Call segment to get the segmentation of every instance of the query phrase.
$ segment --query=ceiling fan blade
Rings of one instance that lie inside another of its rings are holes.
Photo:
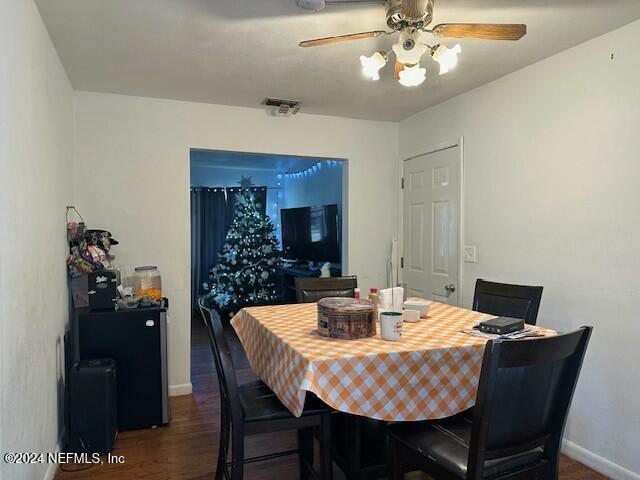
[[[483,39],[494,40],[509,40],[513,41],[518,40],[524,36],[527,32],[527,27],[523,24],[478,24],[470,23],[468,24],[460,23],[450,24],[441,24],[434,27],[431,31],[435,36],[443,37]]]
[[[379,30],[377,31],[372,31],[346,35],[329,37],[310,40],[304,41],[299,43],[299,46],[304,47],[310,47],[330,45],[347,41],[384,36],[388,34],[389,32]]]
[[[405,65],[396,60],[394,68],[394,77],[393,75],[394,80],[399,80],[400,78],[400,72],[405,69]]]

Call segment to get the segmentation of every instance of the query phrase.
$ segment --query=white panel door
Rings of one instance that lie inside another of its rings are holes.
[[[460,219],[460,162],[459,147],[456,146],[410,159],[404,162],[403,219],[403,270],[404,282],[407,286],[409,296],[419,296],[458,306],[459,251]]]

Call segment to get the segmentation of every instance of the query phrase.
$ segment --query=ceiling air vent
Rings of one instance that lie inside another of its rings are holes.
[[[280,99],[276,98],[268,97],[263,101],[263,104],[269,107],[273,107],[273,114],[276,116],[290,116],[294,115],[298,113],[301,107],[301,102],[293,100]]]

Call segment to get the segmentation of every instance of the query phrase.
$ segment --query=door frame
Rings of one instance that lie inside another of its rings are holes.
[[[464,231],[464,162],[464,135],[458,138],[430,145],[422,149],[418,149],[415,154],[407,156],[399,156],[398,160],[399,164],[399,178],[397,183],[399,212],[398,219],[398,244],[400,257],[404,257],[404,208],[403,189],[400,183],[404,177],[404,170],[405,162],[415,158],[451,148],[458,147],[459,151],[459,166],[460,170],[459,179],[459,214],[458,237],[458,306],[462,306],[464,298]],[[398,277],[400,283],[404,282],[404,271],[400,267]]]

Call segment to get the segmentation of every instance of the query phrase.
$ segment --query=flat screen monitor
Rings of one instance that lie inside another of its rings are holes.
[[[317,206],[285,209],[281,209],[282,240],[285,259],[304,261],[341,263],[341,237],[338,205]]]

